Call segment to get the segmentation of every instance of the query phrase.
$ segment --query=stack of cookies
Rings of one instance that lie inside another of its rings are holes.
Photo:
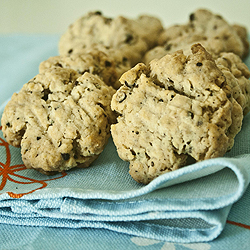
[[[184,25],[177,25],[164,29],[159,18],[143,15],[134,20],[119,16],[113,19],[105,17],[99,11],[89,13],[70,25],[59,41],[59,55],[40,63],[39,74],[25,84],[19,93],[14,95],[6,106],[1,120],[3,133],[7,141],[14,146],[21,147],[22,158],[25,165],[46,174],[65,171],[75,167],[87,167],[101,154],[111,134],[121,160],[130,161],[130,174],[136,181],[146,184],[162,174],[185,166],[189,160],[198,161],[222,156],[233,147],[235,135],[240,131],[243,118],[250,109],[250,72],[242,60],[248,53],[247,31],[244,27],[237,25],[229,25],[222,17],[207,10],[198,10],[191,15],[188,23]]]

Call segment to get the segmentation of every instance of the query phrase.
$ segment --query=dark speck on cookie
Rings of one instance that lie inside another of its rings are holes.
[[[62,153],[61,155],[64,161],[65,160],[66,161],[70,159],[70,155],[67,153]]]
[[[134,38],[133,35],[129,34],[126,35],[125,43],[131,43],[131,42],[133,39]]]
[[[189,17],[190,21],[194,21],[195,19],[195,14],[193,12],[192,15],[191,13]]]

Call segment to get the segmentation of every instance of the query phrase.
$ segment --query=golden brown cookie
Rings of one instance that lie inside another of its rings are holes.
[[[169,54],[162,58],[153,60],[148,67],[142,63],[137,65],[129,71],[123,74],[120,80],[123,85],[112,98],[111,106],[118,114],[117,123],[111,126],[111,131],[119,156],[124,160],[130,162],[130,174],[135,180],[146,184],[161,174],[175,170],[185,165],[188,157],[198,161],[222,156],[232,147],[234,138],[241,128],[243,116],[241,107],[233,97],[226,77],[216,64],[212,57],[200,44],[192,45],[191,52],[186,55],[181,51]]]
[[[221,52],[232,52],[243,58],[248,54],[249,46],[246,28],[239,25],[231,25],[221,16],[204,9],[199,9],[191,14],[187,24],[180,25],[176,25],[166,28],[159,37],[158,46],[145,54],[144,63],[148,63],[155,58],[160,58],[168,53],[171,53],[177,50],[181,49],[187,53],[191,45],[195,43],[199,43],[203,45],[208,52],[212,54],[214,58],[217,58]]]
[[[120,76],[126,71],[131,68],[130,64],[126,58],[119,55],[119,52],[115,53],[112,49],[108,50],[100,46],[94,46],[87,49],[82,49],[79,53],[75,53],[69,56],[55,56],[48,59],[40,63],[39,72],[42,73],[46,70],[50,68],[70,68],[76,71],[80,74],[87,72],[97,75],[108,85],[113,87],[117,89],[121,86],[119,80]]]
[[[232,90],[232,94],[234,98],[241,106],[243,110],[243,114],[246,115],[250,110],[250,82],[249,78],[250,76],[250,72],[247,66],[244,62],[242,62],[241,58],[233,53],[221,53],[218,59],[216,59],[216,63],[217,65],[226,77],[227,81],[230,86]]]
[[[111,98],[115,91],[112,87],[107,86],[99,77],[86,72],[81,76],[75,71],[71,69],[56,68],[51,70],[47,70],[41,73],[36,76],[23,86],[19,93],[15,93],[6,106],[1,120],[3,135],[10,144],[17,147],[21,147],[22,160],[27,168],[33,168],[47,174],[68,170],[74,167],[87,167],[97,158],[104,148],[110,135],[110,124],[116,119],[110,107]]]
[[[130,19],[120,16],[113,18],[108,18],[104,16],[98,11],[96,12],[90,12],[78,19],[68,27],[67,31],[63,34],[59,42],[59,51],[60,55],[69,55],[73,53],[79,53],[82,49],[90,47],[94,45],[102,45],[108,49],[111,48],[120,53],[130,61],[131,65],[133,65],[140,61],[145,52],[155,46],[159,35],[163,29],[160,20],[154,17],[144,15],[140,16],[136,19]]]

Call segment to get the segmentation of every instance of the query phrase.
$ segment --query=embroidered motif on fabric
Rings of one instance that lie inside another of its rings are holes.
[[[9,145],[6,141],[1,138],[0,139],[0,147],[5,147],[6,157],[5,163],[4,163],[0,161],[0,191],[3,190],[6,185],[8,181],[18,184],[25,184],[23,185],[32,184],[37,184],[40,186],[37,188],[32,188],[30,191],[22,193],[7,192],[10,197],[15,198],[20,198],[25,195],[35,192],[37,190],[45,188],[48,185],[47,182],[50,181],[65,177],[68,174],[64,172],[58,177],[52,178],[44,180],[37,180],[24,175],[17,173],[24,170],[26,170],[26,168],[23,164],[11,165],[11,154],[10,150]],[[0,130],[2,130],[2,128],[0,125]],[[2,194],[4,193],[0,193],[0,195]]]
[[[227,219],[227,223],[235,226],[241,227],[247,229],[249,229],[250,231],[250,225],[245,224],[241,223],[228,220]]]

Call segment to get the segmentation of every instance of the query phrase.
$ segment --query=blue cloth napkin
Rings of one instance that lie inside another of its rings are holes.
[[[159,177],[147,185],[137,184],[128,173],[128,163],[121,160],[118,156],[111,137],[107,146],[98,159],[88,169],[74,169],[65,173],[49,177],[24,167],[21,158],[20,150],[7,144],[0,129],[0,223],[9,225],[36,226],[66,228],[93,228],[106,229],[139,237],[145,237],[156,240],[184,243],[211,241],[219,236],[225,226],[232,205],[241,198],[249,185],[250,177],[250,113],[244,119],[241,132],[237,135],[233,149],[225,155],[225,157],[203,161],[163,175]],[[6,103],[13,93],[18,91],[25,83],[38,73],[39,63],[51,56],[57,55],[57,45],[59,36],[32,36],[12,35],[0,37],[0,117]],[[246,62],[250,67],[249,57]]]

